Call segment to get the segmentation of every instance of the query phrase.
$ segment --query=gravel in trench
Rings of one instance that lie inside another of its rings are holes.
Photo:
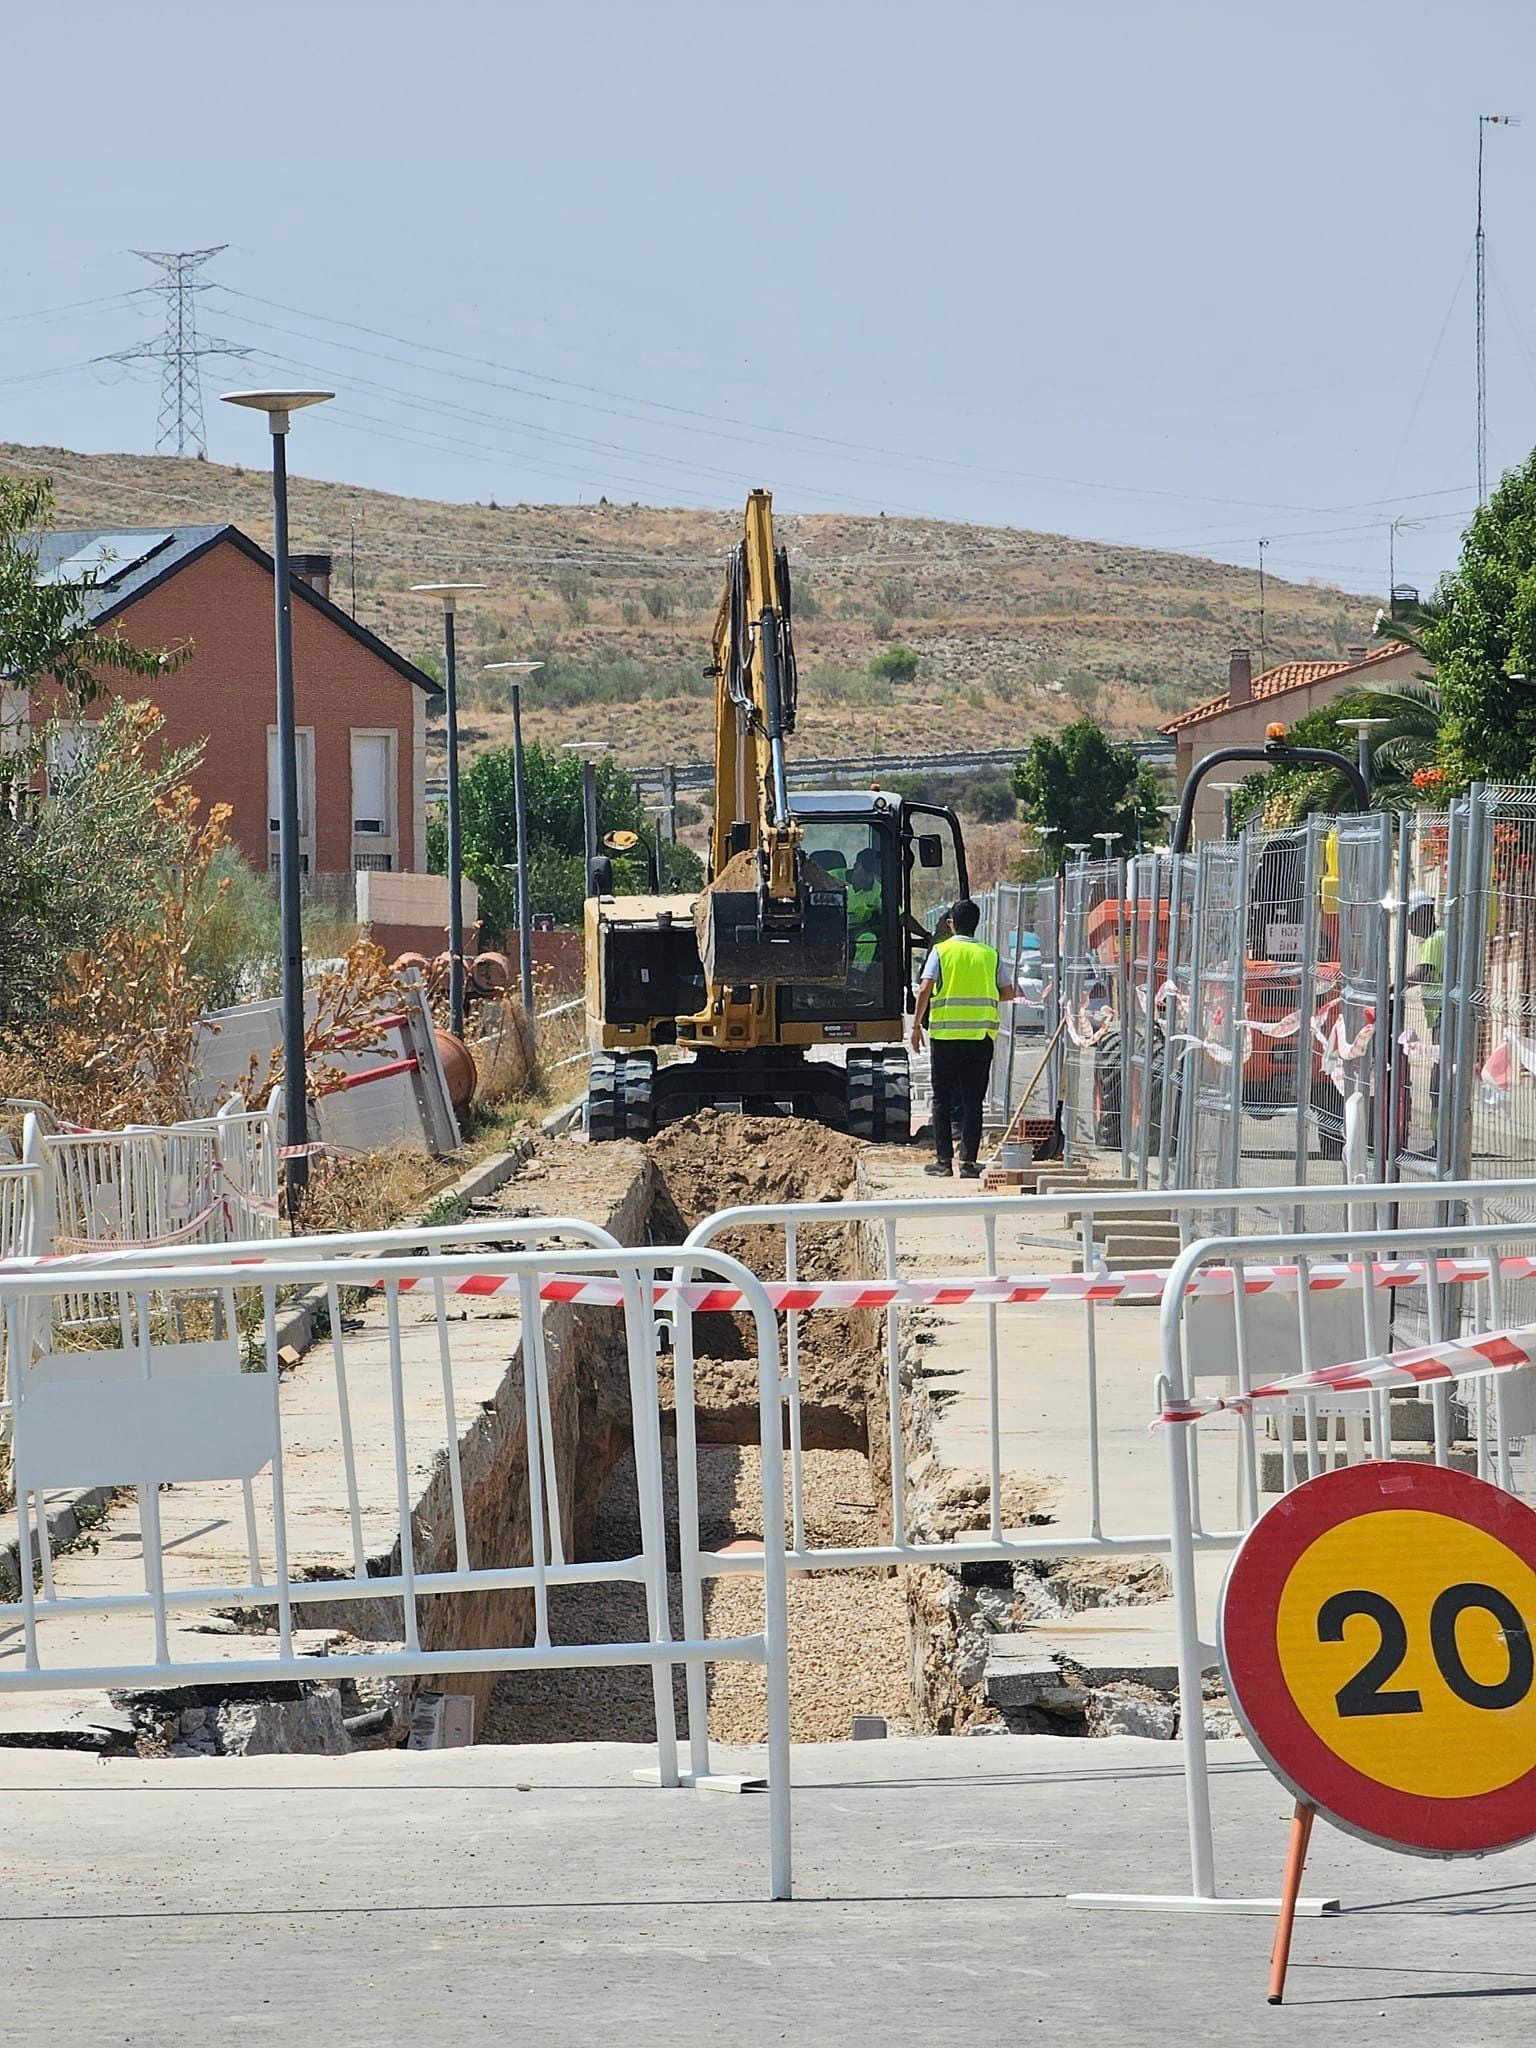
[[[896,1733],[911,1730],[905,1596],[893,1571],[805,1574],[791,1579],[788,1593],[793,1738],[801,1742],[845,1739],[855,1714],[885,1714]],[[648,1668],[510,1673],[501,1681],[479,1736],[488,1742],[649,1741],[654,1736],[653,1681]],[[806,1526],[812,1541],[848,1546],[881,1540],[880,1517],[873,1505],[867,1462],[857,1451],[812,1451],[803,1456]],[[760,1455],[756,1447],[700,1446],[699,1455],[700,1522],[706,1547],[761,1533]],[[550,1595],[551,1636],[562,1644],[639,1639],[645,1635],[645,1595],[641,1586],[627,1584],[554,1589]],[[758,1742],[766,1736],[765,1679],[761,1666],[720,1663],[710,1667],[710,1731],[723,1742]],[[627,1457],[615,1470],[601,1504],[593,1557],[631,1556],[639,1549],[633,1461]],[[762,1581],[754,1574],[707,1582],[705,1625],[713,1637],[752,1633],[762,1625]],[[664,1457],[668,1523],[675,1515],[675,1465],[668,1449]],[[680,1580],[674,1571],[669,1580],[673,1632],[682,1630]],[[687,1725],[682,1671],[673,1684],[680,1730]]]

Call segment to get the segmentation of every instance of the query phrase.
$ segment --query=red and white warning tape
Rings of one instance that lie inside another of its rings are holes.
[[[1260,1403],[1313,1394],[1380,1390],[1476,1377],[1536,1365],[1536,1326],[1522,1326],[1481,1336],[1391,1353],[1295,1375],[1260,1386],[1243,1395],[1189,1398],[1168,1404],[1160,1419],[1164,1422],[1195,1422],[1218,1411],[1243,1412]]]
[[[1168,1268],[1098,1273],[808,1282],[766,1281],[763,1288],[774,1310],[798,1312],[839,1309],[878,1309],[907,1306],[1031,1305],[1052,1300],[1095,1304],[1159,1301],[1165,1290]],[[1311,1263],[1305,1271],[1306,1292],[1354,1291],[1384,1289],[1424,1285],[1431,1276],[1443,1284],[1487,1282],[1493,1269],[1487,1257]],[[750,1306],[742,1289],[730,1284],[656,1282],[651,1285],[652,1306],[710,1313],[743,1311]],[[610,1307],[623,1306],[626,1292],[617,1278],[549,1275],[539,1285],[539,1298],[548,1302]],[[446,1293],[484,1297],[518,1293],[520,1277],[513,1273],[453,1277],[417,1276],[376,1280],[375,1287],[398,1285],[403,1292],[439,1284]],[[1295,1264],[1245,1266],[1242,1275],[1243,1294],[1297,1295],[1303,1290],[1303,1270]],[[1238,1274],[1230,1265],[1197,1268],[1185,1292],[1191,1298],[1229,1298],[1237,1292]],[[1536,1278],[1536,1255],[1507,1255],[1496,1261],[1499,1277],[1513,1281]]]

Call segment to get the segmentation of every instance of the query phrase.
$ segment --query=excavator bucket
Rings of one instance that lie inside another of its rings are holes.
[[[793,902],[775,902],[766,892],[756,851],[748,849],[734,856],[696,902],[694,914],[706,984],[739,987],[777,983],[842,986],[848,979],[846,889],[802,853],[796,856],[796,893]]]

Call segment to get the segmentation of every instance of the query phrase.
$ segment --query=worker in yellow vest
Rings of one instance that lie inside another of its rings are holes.
[[[960,1177],[977,1178],[984,1103],[999,1020],[999,1003],[1014,998],[1014,987],[994,948],[975,938],[981,914],[975,902],[963,898],[952,909],[953,936],[939,941],[926,957],[919,984],[911,1034],[912,1050],[920,1052],[925,1026],[931,1043],[932,1120],[936,1159],[924,1171],[930,1175],[948,1177],[953,1170],[954,1112],[958,1108]]]

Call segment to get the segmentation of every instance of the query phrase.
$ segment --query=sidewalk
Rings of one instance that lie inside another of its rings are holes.
[[[1092,1316],[1100,1443],[1102,1532],[1112,1539],[1168,1531],[1168,1477],[1164,1449],[1154,1424],[1154,1382],[1159,1366],[1159,1312],[1157,1304],[1084,1306],[1066,1301],[998,1309],[999,1437],[1003,1473],[1047,1481],[1056,1525],[1065,1533],[1087,1534],[1091,1525],[1088,1448],[1088,1322]],[[925,1310],[929,1340],[921,1348],[924,1379],[937,1392],[931,1437],[936,1455],[945,1466],[986,1471],[990,1462],[987,1315],[983,1306]],[[997,1269],[1020,1274],[1070,1272],[1077,1245],[1066,1212],[1084,1205],[1079,1192],[1022,1222],[1000,1217],[997,1228]],[[905,1227],[899,1240],[899,1267],[904,1274],[982,1273],[987,1269],[981,1218],[956,1215]],[[1237,1527],[1237,1424],[1226,1416],[1201,1424],[1201,1498],[1206,1527],[1223,1530]],[[864,1173],[872,1198],[927,1198],[982,1193],[980,1183],[928,1178],[922,1170],[931,1155],[925,1147],[871,1149]],[[1229,1552],[1197,1552],[1203,1621],[1209,1619]],[[1141,1631],[1160,1613],[1172,1658],[1172,1606],[1127,1609]]]

